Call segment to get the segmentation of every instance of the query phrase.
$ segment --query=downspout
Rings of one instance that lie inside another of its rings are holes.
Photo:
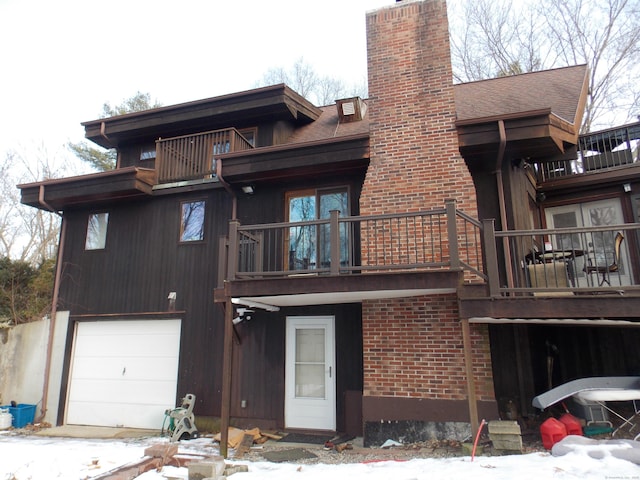
[[[237,220],[236,215],[237,217],[237,197],[235,192],[229,184],[227,183],[222,174],[222,160],[218,158],[216,161],[216,175],[218,179],[225,189],[230,195],[232,198],[232,220]]]
[[[62,262],[62,254],[64,250],[64,246],[66,234],[66,223],[63,216],[45,201],[44,196],[44,185],[41,184],[39,190],[39,203],[51,212],[55,213],[61,217],[61,228],[56,263],[56,267],[51,308],[51,315],[45,362],[44,380],[43,384],[42,403],[40,415],[34,419],[34,423],[40,423],[45,416],[47,411],[49,380],[51,368],[51,361],[56,320],[58,299],[59,299],[59,285],[61,276]]]
[[[503,180],[502,171],[502,167],[506,145],[506,133],[503,119],[498,121],[499,137],[500,141],[498,151],[496,162],[496,170],[495,170],[498,193],[501,227],[503,231],[507,231],[507,220]],[[513,287],[513,273],[511,267],[511,252],[508,237],[502,237],[503,241],[503,246],[505,257],[508,261],[508,265],[505,266],[508,287]]]

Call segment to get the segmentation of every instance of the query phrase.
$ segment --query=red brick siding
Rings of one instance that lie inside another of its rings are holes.
[[[445,199],[456,198],[459,208],[476,217],[476,197],[471,177],[459,153],[455,125],[455,108],[450,57],[446,2],[439,0],[422,2],[402,3],[370,13],[367,17],[371,162],[365,181],[360,204],[362,214],[370,214],[413,211],[443,207]]]
[[[466,400],[466,380],[462,331],[458,317],[457,301],[455,295],[432,296],[370,301],[363,302],[363,313],[364,396],[418,397],[447,400]],[[472,324],[471,329],[473,367],[477,400],[494,400],[487,326]]]
[[[456,199],[458,208],[472,217],[477,217],[476,193],[471,176],[458,150],[446,4],[443,0],[429,0],[421,2],[404,2],[367,14],[367,30],[369,83],[370,146],[371,158],[360,200],[361,215],[408,212],[443,208],[447,199]],[[450,400],[467,399],[463,341],[456,296],[452,294],[363,302],[364,369],[364,395],[374,397],[408,397]],[[487,327],[472,325],[473,361],[478,400],[494,400]],[[441,219],[417,242],[418,246],[434,246],[444,262],[450,253]],[[377,261],[381,255],[380,250],[369,246],[384,244],[385,229],[363,230],[363,263],[367,263],[368,254]],[[464,237],[461,233],[458,238],[467,240],[459,246],[461,258],[477,266],[481,255],[477,237]],[[405,242],[393,250],[397,256],[410,258],[415,245]],[[400,229],[392,234],[400,238]]]

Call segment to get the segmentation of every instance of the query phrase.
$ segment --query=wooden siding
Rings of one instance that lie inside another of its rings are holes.
[[[222,361],[223,315],[219,308],[214,305],[212,293],[215,286],[218,258],[217,239],[226,232],[230,206],[229,196],[222,189],[156,198],[122,205],[105,206],[96,211],[109,211],[106,250],[84,251],[87,216],[95,210],[78,210],[64,214],[68,224],[60,297],[60,309],[69,309],[72,315],[157,312],[168,311],[168,293],[177,292],[176,310],[184,310],[177,398],[191,392],[197,396],[196,413],[217,414],[220,408],[220,366]],[[180,201],[206,199],[205,241],[179,245],[180,219]]]
[[[169,310],[168,294],[175,291],[178,295],[175,307],[183,321],[177,399],[190,392],[197,396],[196,415],[219,416],[222,367],[223,309],[212,300],[217,280],[219,238],[226,235],[231,209],[231,197],[222,188],[158,196],[126,204],[108,204],[96,209],[78,209],[64,213],[68,223],[59,308],[70,310],[72,315],[97,316],[127,313],[129,318],[148,312],[165,312]],[[362,390],[361,314],[359,304],[341,306],[286,310],[273,314],[257,311],[253,321],[238,325],[241,344],[235,346],[232,415],[280,428],[284,420],[284,328],[286,315],[327,314],[336,316],[337,368],[342,372],[338,376],[338,426],[344,425],[344,392]],[[253,197],[239,194],[238,209],[243,220],[283,221],[284,217],[286,184],[259,187]],[[179,244],[181,201],[206,200],[205,241]],[[88,214],[110,212],[105,250],[84,251]],[[352,202],[356,205],[362,178],[356,177],[337,181],[348,186]],[[337,184],[334,179],[328,176],[295,185],[322,187]],[[240,399],[247,399],[247,409],[240,409]]]
[[[362,333],[361,306],[357,304],[341,305],[289,308],[273,313],[255,311],[251,320],[242,322],[236,326],[240,344],[234,343],[234,364],[231,412],[235,425],[243,426],[260,425],[264,428],[283,428],[284,422],[285,343],[285,320],[287,316],[312,315],[335,315],[336,355],[337,426],[339,431],[343,431],[345,423],[345,401],[346,391],[362,391]],[[246,407],[242,409],[242,400],[246,400]]]

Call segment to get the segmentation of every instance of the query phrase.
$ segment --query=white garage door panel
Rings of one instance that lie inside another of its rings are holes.
[[[83,339],[76,347],[76,355],[83,356],[100,356],[104,357],[130,355],[140,357],[170,355],[176,349],[175,340],[175,333],[158,333],[154,331],[149,331],[141,333],[135,332],[126,332],[127,335],[111,333],[102,335],[99,331],[101,322],[87,324],[91,327],[84,327],[80,330],[91,329],[97,332],[89,334],[79,330],[78,337]]]
[[[109,380],[83,380],[79,381],[75,381],[71,389],[70,396],[74,401],[87,402],[95,401],[118,404],[119,403],[134,403],[148,405],[162,405],[166,408],[173,407],[175,395],[175,383],[170,381],[138,381],[128,382]],[[162,400],[167,398],[167,395],[171,395],[171,401],[168,405]]]
[[[66,418],[66,424],[110,426],[122,426],[157,429],[161,428],[166,409],[175,407],[180,338],[180,320],[125,320],[119,321],[81,322],[77,324],[70,378]]]
[[[129,428],[137,428],[161,430],[164,420],[164,410],[161,410],[162,414],[158,415],[157,411],[149,409],[148,407],[134,404],[111,404],[94,402],[90,404],[78,403],[74,403],[71,411],[75,412],[72,417],[70,413],[67,423],[77,425],[120,426],[125,426]],[[85,423],[90,418],[92,423]]]
[[[94,357],[85,357],[74,366],[74,379],[98,379],[125,380],[131,381],[136,380],[161,380],[165,379],[172,374],[177,375],[177,366],[175,357],[147,358],[130,357],[122,358],[115,358],[107,363],[104,358]]]

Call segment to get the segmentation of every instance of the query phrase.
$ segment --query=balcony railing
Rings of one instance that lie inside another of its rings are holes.
[[[540,182],[565,177],[599,171],[634,163],[639,161],[640,123],[617,128],[581,135],[578,140],[577,155],[573,158],[538,163],[533,166]]]
[[[159,183],[168,183],[196,179],[211,178],[215,175],[216,169],[215,156],[220,154],[251,149],[252,145],[235,129],[231,128],[197,134],[158,140],[156,144],[156,166]]]
[[[469,278],[486,279],[482,267],[481,238],[481,224],[470,217],[456,210],[455,203],[451,201],[444,208],[420,212],[384,215],[340,217],[336,211],[331,212],[330,218],[311,221],[254,225],[243,226],[234,221],[230,223],[229,241],[223,256],[229,260],[225,277],[230,280],[299,275],[336,275],[375,272],[454,269],[462,269]]]
[[[634,265],[637,261],[636,251],[640,237],[640,223],[631,224],[540,230],[494,231],[493,220],[486,220],[483,225],[489,291],[491,296],[546,295],[571,295],[575,294],[640,291]],[[508,259],[504,264],[504,269],[499,267],[502,258]]]
[[[466,282],[485,283],[488,297],[543,295],[547,296],[631,292],[640,293],[637,264],[640,227],[639,223],[604,226],[539,230],[495,231],[493,220],[485,220],[482,224],[456,209],[454,202],[448,202],[445,208],[413,213],[367,216],[340,217],[337,211],[331,212],[330,218],[312,221],[253,225],[241,225],[236,221],[231,221],[228,241],[222,244],[221,258],[226,259],[218,281],[299,276],[346,275],[398,271],[463,270]]]

